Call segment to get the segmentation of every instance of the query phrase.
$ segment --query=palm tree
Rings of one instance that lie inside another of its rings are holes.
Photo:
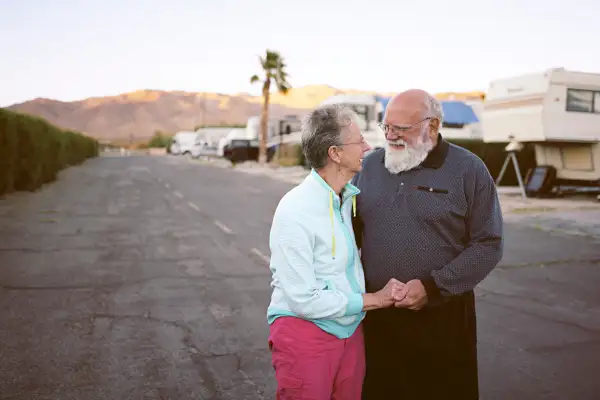
[[[272,51],[267,49],[265,57],[259,57],[264,76],[262,88],[263,104],[260,123],[259,158],[259,163],[264,164],[267,159],[267,139],[268,131],[269,109],[270,88],[273,80],[279,93],[285,94],[292,88],[287,80],[288,76],[285,70],[286,65],[282,56],[276,51]],[[250,80],[252,84],[260,81],[259,75],[253,75]]]

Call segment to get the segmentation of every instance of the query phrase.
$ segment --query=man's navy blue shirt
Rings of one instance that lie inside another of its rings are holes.
[[[479,157],[465,149],[447,142],[439,135],[437,144],[421,165],[414,169],[396,174],[389,172],[384,165],[385,149],[378,149],[365,158],[362,171],[356,175],[351,182],[362,191],[357,197],[357,216],[354,220],[355,233],[361,250],[368,292],[380,290],[393,277],[403,282],[415,279],[422,279],[431,302],[446,296],[462,294],[472,290],[501,261],[503,250],[503,219],[495,184],[486,166]]]

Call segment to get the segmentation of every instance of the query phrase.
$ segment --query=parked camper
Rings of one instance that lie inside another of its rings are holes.
[[[535,147],[536,162],[538,166],[548,166],[555,169],[556,185],[573,185],[600,186],[600,74],[570,71],[560,68],[554,68],[543,72],[492,81],[487,94],[482,114],[483,137],[485,142],[501,142],[508,143],[511,139],[523,143],[532,143]]]
[[[359,118],[359,126],[367,142],[374,148],[383,147],[385,143],[385,136],[378,123],[382,121],[385,109],[390,98],[367,94],[357,94],[347,95],[336,95],[329,98],[322,102],[320,106],[336,104],[346,106],[350,108],[356,113]]]
[[[219,144],[223,138],[227,137],[227,136],[232,129],[231,127],[209,127],[205,128],[201,128],[196,130],[198,141],[201,142],[201,147],[199,152],[201,156],[214,156],[218,155]]]
[[[240,150],[236,150],[236,161],[257,160],[260,134],[260,116],[255,116],[248,118],[246,129],[235,129],[230,131],[219,143],[218,154],[226,158],[231,158],[232,150],[234,148],[238,149],[243,148],[243,153],[249,156],[242,156]],[[292,115],[281,118],[270,118],[268,125],[267,145],[268,159],[271,158],[279,144],[284,142],[284,138],[296,131],[300,130],[300,120],[295,116]]]
[[[193,157],[198,157],[200,150],[202,146],[202,141],[198,138],[198,134],[196,132],[182,131],[175,134],[170,147],[169,152],[174,155],[185,155]]]

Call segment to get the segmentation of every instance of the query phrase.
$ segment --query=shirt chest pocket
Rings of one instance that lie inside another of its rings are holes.
[[[447,189],[443,188],[418,186],[418,187],[408,189],[404,194],[403,199],[403,206],[407,208],[403,211],[417,217],[418,219],[431,222],[438,222],[449,218],[464,217],[464,213],[458,204],[453,204],[451,195]]]

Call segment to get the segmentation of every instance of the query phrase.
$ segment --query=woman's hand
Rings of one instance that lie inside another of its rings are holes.
[[[403,283],[393,278],[386,284],[384,288],[374,293],[369,293],[363,294],[363,311],[367,311],[382,308],[387,308],[404,299],[408,292],[408,287]]]

